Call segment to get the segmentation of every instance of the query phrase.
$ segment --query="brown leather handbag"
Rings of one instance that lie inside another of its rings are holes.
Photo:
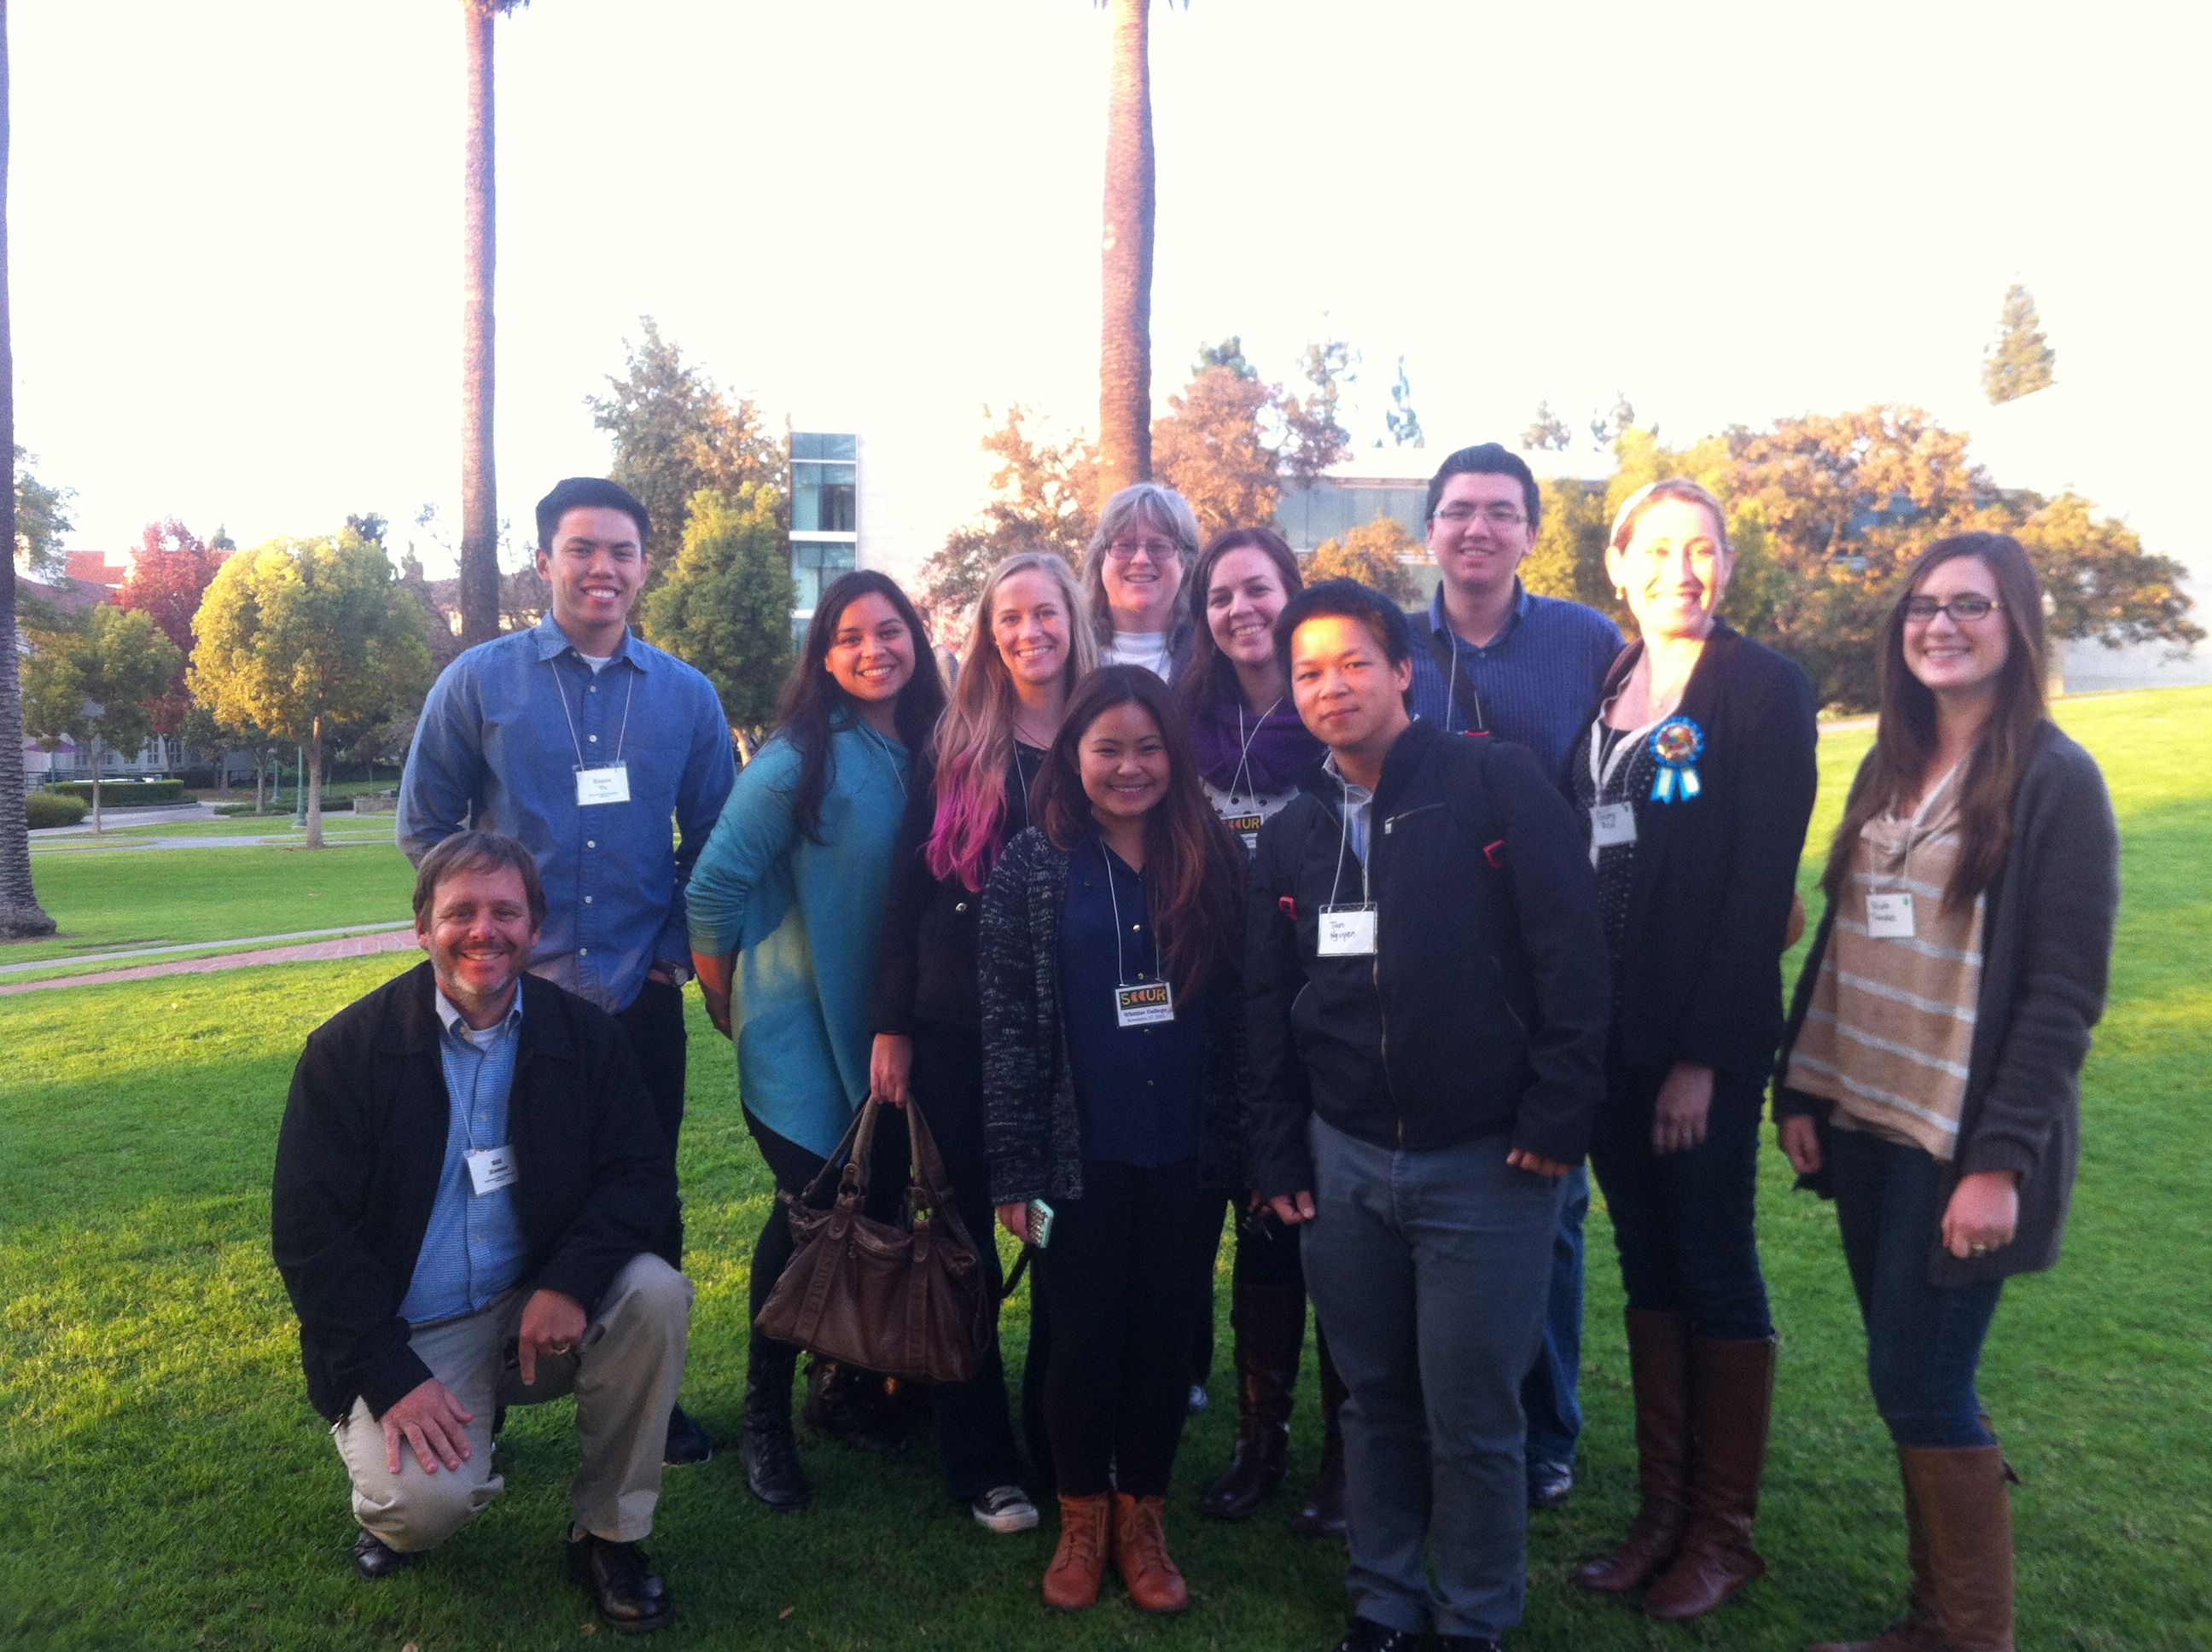
[[[763,1334],[836,1361],[889,1376],[940,1384],[964,1381],[978,1370],[993,1334],[993,1308],[978,1253],[959,1216],[940,1156],[919,1107],[909,1102],[904,1110],[910,1144],[909,1182],[896,1223],[866,1214],[871,1156],[881,1101],[870,1100],[811,1183],[798,1196],[780,1189],[777,1198],[793,1233],[796,1249],[755,1322]],[[833,1174],[839,1175],[836,1196],[825,1208],[820,1202]]]

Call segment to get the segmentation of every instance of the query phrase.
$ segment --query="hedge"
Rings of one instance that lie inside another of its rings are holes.
[[[26,810],[27,826],[32,829],[75,825],[82,823],[88,811],[88,804],[75,798],[56,795],[51,792],[32,792],[26,795]]]
[[[184,801],[184,782],[178,779],[148,780],[121,779],[102,780],[100,787],[102,808],[160,805]],[[89,803],[94,787],[89,780],[70,780],[51,784],[46,790]]]

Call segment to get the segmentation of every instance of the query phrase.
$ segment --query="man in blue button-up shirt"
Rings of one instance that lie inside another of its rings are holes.
[[[530,969],[615,1014],[629,1032],[672,1152],[683,1120],[686,1044],[680,987],[690,971],[684,887],[735,779],[731,735],[715,690],[702,672],[629,633],[628,617],[645,580],[649,519],[644,507],[620,485],[601,478],[568,478],[538,503],[537,568],[551,592],[551,609],[538,626],[468,649],[444,671],[426,700],[403,778],[398,815],[398,842],[412,861],[467,823],[513,835],[531,847],[549,900],[547,920]],[[711,1447],[680,1406],[671,1419],[670,1461],[704,1461]],[[681,1265],[680,1220],[659,1248],[672,1266]]]

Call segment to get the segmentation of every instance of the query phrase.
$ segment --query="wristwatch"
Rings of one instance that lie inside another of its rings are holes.
[[[656,971],[665,973],[671,984],[680,989],[694,977],[695,972],[688,961],[656,960],[648,971],[649,975]]]

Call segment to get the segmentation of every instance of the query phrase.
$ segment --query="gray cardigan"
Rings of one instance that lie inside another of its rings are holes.
[[[1039,829],[1030,828],[1013,838],[994,870],[983,896],[979,951],[984,1054],[984,1132],[991,1200],[995,1206],[1035,1198],[1079,1199],[1083,1193],[1080,1124],[1061,1004],[1059,933],[1070,856],[1054,847]],[[1241,959],[1236,957],[1206,986],[1209,1034],[1201,1094],[1200,1181],[1207,1188],[1234,1189],[1242,1186],[1240,1130],[1246,1081]]]
[[[1987,1170],[2015,1170],[2020,1177],[2020,1212],[2014,1239],[1980,1258],[1956,1259],[1930,1234],[1928,1278],[1937,1287],[1979,1282],[2046,1269],[2057,1260],[2080,1156],[2079,1073],[2104,1005],[2119,891],[2118,829],[2101,772],[2083,748],[2046,720],[2016,796],[2007,858],[1986,893],[1982,974],[1957,1157],[1948,1168],[1944,1200],[1960,1175]],[[1790,1054],[1808,1009],[1835,916],[1829,907],[1801,973],[1776,1072],[1774,1116],[1811,1115],[1826,1129],[1831,1102],[1786,1086]],[[1825,1171],[1799,1181],[1827,1197]],[[1863,763],[1852,795],[1866,780]]]

